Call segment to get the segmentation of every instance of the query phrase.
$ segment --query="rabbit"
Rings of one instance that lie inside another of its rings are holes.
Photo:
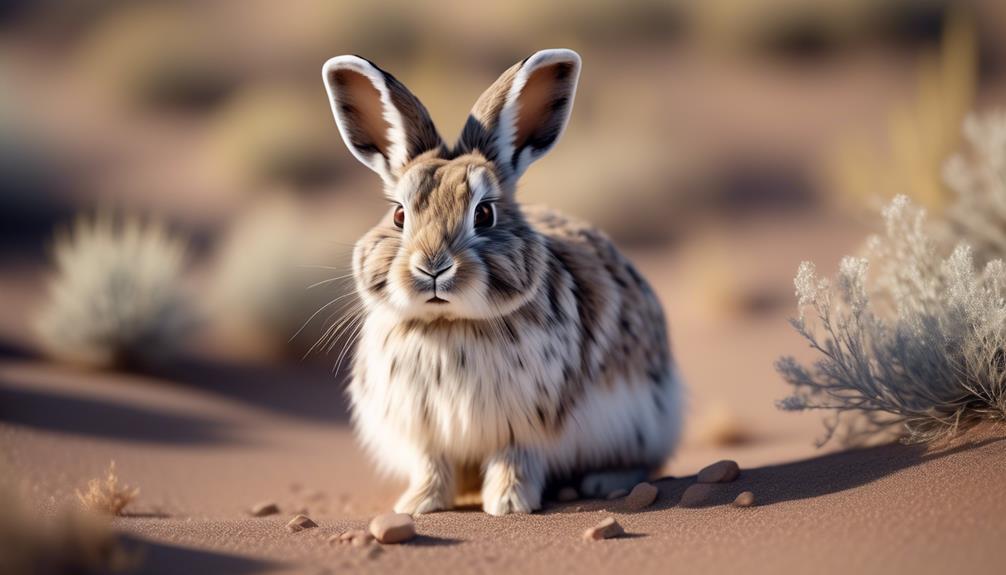
[[[409,485],[393,507],[397,513],[419,514],[452,508],[460,487],[473,478],[481,483],[482,510],[496,516],[540,510],[546,485],[577,485],[584,496],[595,497],[635,485],[661,466],[678,444],[682,422],[682,387],[670,350],[662,308],[652,288],[604,234],[586,223],[545,208],[521,205],[516,199],[516,183],[525,170],[554,146],[569,120],[580,71],[580,55],[564,48],[539,51],[505,71],[476,102],[455,146],[444,144],[423,104],[394,77],[361,56],[335,56],[323,65],[323,78],[338,129],[353,156],[380,176],[390,207],[384,218],[355,244],[352,257],[353,280],[364,311],[347,390],[355,435],[382,471],[407,480]]]

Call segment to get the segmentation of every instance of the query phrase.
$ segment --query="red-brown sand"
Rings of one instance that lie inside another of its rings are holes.
[[[557,573],[1000,573],[1006,557],[1002,539],[1006,529],[1006,443],[1001,430],[983,430],[937,450],[897,444],[844,452],[815,450],[813,442],[822,432],[817,416],[782,413],[772,406],[787,390],[771,369],[775,356],[803,349],[786,324],[791,266],[811,249],[789,240],[802,231],[768,226],[743,237],[748,253],[774,254],[772,260],[749,261],[739,275],[745,286],[765,286],[785,302],[767,310],[719,315],[713,303],[705,309],[686,270],[695,269],[685,256],[669,260],[658,254],[634,254],[667,305],[676,355],[689,384],[692,420],[684,446],[665,471],[676,478],[657,481],[660,496],[651,508],[629,513],[618,500],[551,503],[540,514],[494,518],[474,508],[417,517],[417,539],[394,546],[330,545],[326,539],[345,530],[365,528],[370,518],[389,509],[401,485],[380,479],[352,439],[339,380],[323,365],[308,363],[293,367],[234,365],[209,358],[193,358],[143,376],[82,371],[53,364],[33,354],[23,331],[32,303],[38,300],[37,275],[28,270],[1,276],[0,300],[17,303],[0,316],[0,447],[4,474],[19,481],[35,513],[48,514],[75,501],[74,490],[101,476],[114,459],[121,480],[142,490],[137,500],[113,527],[147,549],[142,572],[159,573]],[[743,469],[736,482],[715,486],[704,506],[686,509],[677,503],[701,466],[723,458],[736,459]],[[744,422],[746,441],[730,447],[703,441],[697,425],[705,408],[722,402]],[[818,222],[813,250],[823,269],[850,247],[843,232],[829,239],[827,226]],[[582,532],[610,515],[627,530],[625,538],[584,542]],[[291,517],[304,510],[320,526],[293,534],[284,527]],[[271,500],[281,508],[280,514],[256,519],[247,512],[254,504]],[[753,491],[757,504],[744,510],[730,504],[741,491]]]

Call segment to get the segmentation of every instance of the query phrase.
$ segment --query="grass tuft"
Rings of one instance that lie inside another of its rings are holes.
[[[116,470],[114,461],[112,461],[104,479],[93,479],[89,481],[87,489],[83,491],[77,490],[78,501],[88,510],[106,515],[115,516],[121,515],[126,507],[136,499],[140,492],[139,488],[120,483]]]

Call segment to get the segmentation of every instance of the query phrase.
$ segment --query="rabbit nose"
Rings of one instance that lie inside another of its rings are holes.
[[[454,266],[454,262],[452,258],[446,254],[441,253],[434,257],[413,257],[412,267],[415,274],[421,277],[425,276],[431,279],[435,279],[451,270]]]

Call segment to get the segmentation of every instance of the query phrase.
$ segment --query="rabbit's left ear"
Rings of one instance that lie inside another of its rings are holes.
[[[402,167],[419,154],[442,147],[443,143],[425,107],[407,88],[391,75],[364,58],[349,55],[330,58],[323,67],[323,77],[339,131],[351,152],[357,159],[380,175],[387,185],[394,185],[400,176]]]
[[[578,53],[567,49],[552,49],[538,52],[507,70],[479,99],[473,108],[463,130],[457,147],[462,151],[479,150],[495,163],[502,180],[511,185],[520,177],[529,165],[551,149],[563,131],[570,116],[577,85],[581,62]]]

